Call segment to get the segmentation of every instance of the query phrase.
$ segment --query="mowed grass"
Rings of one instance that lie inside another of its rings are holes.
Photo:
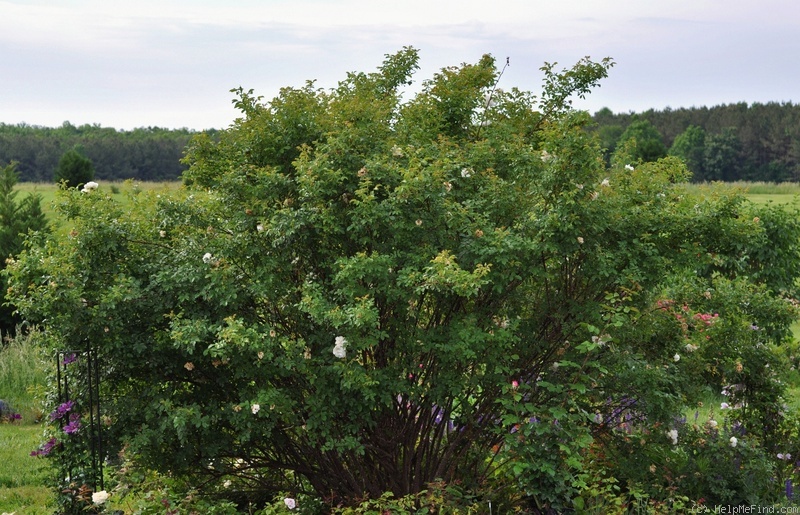
[[[750,182],[738,181],[729,183],[693,184],[689,186],[690,191],[699,191],[703,188],[720,188],[726,190],[743,192],[747,199],[755,203],[760,204],[772,203],[780,205],[788,205],[800,201],[800,183],[790,182],[777,183],[759,182]]]
[[[689,190],[697,192],[704,188],[712,187],[744,192],[745,196],[753,202],[761,204],[769,202],[784,205],[800,201],[800,183],[790,182],[777,183],[759,182],[747,182],[740,181],[729,183],[715,183],[693,184],[689,185]],[[181,181],[147,182],[124,181],[110,182],[98,180],[100,191],[109,194],[123,202],[128,198],[124,193],[142,191],[164,191],[177,190],[182,187]],[[45,213],[52,219],[55,209],[58,187],[53,183],[18,183],[16,188],[19,193],[18,200],[31,193],[39,194],[42,198],[42,207]]]
[[[123,203],[129,198],[128,193],[133,193],[149,191],[165,191],[178,190],[183,186],[181,181],[146,182],[126,181],[109,182],[97,180],[100,185],[98,191],[109,195]],[[53,221],[56,210],[58,187],[55,183],[41,183],[19,182],[14,189],[19,192],[17,202],[29,194],[36,194],[40,196],[42,209],[49,220]]]
[[[14,513],[18,515],[49,514],[53,513],[55,506],[53,493],[46,485],[48,460],[31,457],[30,452],[41,445],[43,430],[40,424],[14,424],[0,424],[0,485],[0,513]]]

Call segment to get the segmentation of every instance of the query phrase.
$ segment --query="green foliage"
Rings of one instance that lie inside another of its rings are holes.
[[[623,132],[617,142],[617,148],[627,148],[628,159],[635,163],[636,161],[653,162],[666,156],[667,152],[661,136],[653,125],[648,120],[635,120]]]
[[[613,63],[584,61],[560,73],[547,63],[542,95],[496,89],[498,71],[491,57],[436,73],[411,100],[399,94],[417,68],[417,51],[406,47],[372,73],[351,73],[335,89],[287,88],[268,104],[240,88],[236,105],[244,115],[216,141],[200,135],[188,149],[185,189],[169,196],[133,191],[125,202],[99,190],[88,196],[72,189],[59,193],[60,210],[74,227],[67,239],[37,239],[9,269],[12,299],[31,322],[44,323],[50,350],[95,348],[99,352],[108,449],[126,448],[136,465],[244,507],[306,496],[359,513],[423,506],[432,484],[448,485],[436,495],[465,509],[506,502],[505,510],[567,510],[592,489],[614,488],[593,474],[595,463],[617,471],[604,457],[625,447],[632,434],[663,441],[684,408],[727,386],[742,406],[732,421],[747,427],[750,448],[778,445],[791,428],[778,409],[784,389],[769,349],[784,342],[795,314],[793,275],[798,264],[795,221],[774,211],[752,212],[741,194],[689,194],[682,184],[690,174],[675,156],[651,162],[618,158],[607,168],[601,149],[587,131],[588,115],[569,109],[569,94],[583,95],[602,78]],[[690,502],[686,494],[635,482],[651,480],[634,469],[630,496],[679,510]],[[765,454],[742,455],[758,474],[753,493],[767,499]],[[635,147],[628,143],[617,150],[621,157]],[[764,242],[784,230],[771,249]]]
[[[0,169],[0,261],[0,269],[5,268],[6,260],[19,254],[22,249],[25,235],[31,232],[47,230],[47,222],[41,208],[41,196],[37,194],[29,194],[19,203],[16,199],[18,193],[15,189],[18,179],[18,174],[16,170],[16,163],[12,163]],[[14,332],[16,326],[20,321],[14,314],[14,308],[6,303],[5,294],[7,287],[7,279],[0,275],[0,322],[0,334],[10,334]]]
[[[77,127],[66,121],[62,126],[53,128],[34,126],[24,124],[12,125],[0,123],[0,162],[17,161],[21,182],[52,182],[53,172],[57,167],[60,159],[65,152],[77,146],[82,147],[95,166],[97,179],[104,181],[122,181],[128,179],[143,181],[176,181],[185,167],[180,161],[187,143],[196,132],[185,129],[170,130],[156,127],[138,128],[128,131],[86,124]],[[207,132],[212,138],[216,132],[212,129]]]
[[[729,181],[735,179],[739,175],[737,170],[738,156],[740,149],[740,143],[733,128],[726,128],[718,134],[712,134],[707,136],[704,149],[704,158],[705,180],[714,180]]]
[[[704,161],[706,133],[702,128],[692,125],[676,137],[668,152],[669,156],[674,156],[682,158],[688,168],[693,174],[692,179],[695,181],[702,181],[706,179]]]
[[[95,173],[94,166],[91,160],[82,154],[81,150],[74,148],[62,155],[55,172],[55,182],[61,184],[69,188],[76,188],[93,180]]]
[[[741,103],[703,107],[657,110],[652,109],[639,113],[626,113],[614,114],[608,109],[599,110],[593,117],[597,124],[595,131],[607,147],[608,134],[627,127],[634,121],[646,120],[656,128],[666,146],[671,148],[677,141],[680,146],[685,144],[678,141],[692,127],[703,130],[709,138],[717,138],[732,130],[736,138],[727,142],[736,146],[736,153],[730,154],[724,151],[725,159],[717,160],[720,148],[715,149],[708,157],[715,161],[716,166],[724,165],[724,169],[715,168],[709,179],[705,172],[696,167],[698,161],[684,153],[689,147],[674,155],[687,159],[687,164],[694,173],[694,180],[699,182],[708,180],[785,182],[797,180],[800,175],[800,104],[771,102],[766,104],[758,103]],[[691,148],[697,149],[697,143],[704,143],[696,139]],[[723,141],[719,140],[713,143],[718,147]],[[704,162],[707,156],[701,156]]]

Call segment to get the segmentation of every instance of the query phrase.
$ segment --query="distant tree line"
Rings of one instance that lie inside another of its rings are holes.
[[[94,166],[96,180],[116,180],[133,179],[143,181],[161,181],[178,179],[186,167],[180,162],[186,145],[197,132],[187,129],[167,129],[155,127],[142,128],[126,131],[95,125],[75,126],[65,121],[60,127],[52,128],[22,124],[0,124],[0,163],[16,162],[20,182],[52,182],[62,156],[74,149],[80,149],[80,154],[89,159]]]
[[[692,172],[692,181],[800,181],[800,105],[773,102],[764,104],[739,103],[715,106],[645,111],[641,113],[614,113],[606,107],[594,114],[595,129],[609,164],[615,152],[620,151],[646,162],[668,155],[682,157]],[[186,167],[181,161],[185,147],[196,132],[188,129],[139,128],[128,131],[94,125],[76,126],[65,121],[60,127],[51,128],[22,124],[12,125],[0,123],[0,163],[16,162],[20,182],[52,182],[60,160],[65,153],[76,148],[93,163],[97,180],[125,180],[157,181],[178,179]],[[215,138],[217,131],[211,130],[210,135]]]
[[[642,161],[652,161],[669,154],[683,158],[693,174],[692,180],[696,182],[711,181],[734,181],[738,180],[779,182],[800,180],[800,106],[789,103],[738,103],[711,107],[697,107],[676,109],[650,110],[640,113],[615,114],[606,108],[595,113],[596,131],[609,161],[625,146],[626,156],[632,153]]]

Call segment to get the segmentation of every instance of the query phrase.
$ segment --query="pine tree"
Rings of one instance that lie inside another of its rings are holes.
[[[18,175],[15,162],[3,167],[0,173],[0,268],[5,268],[6,260],[19,254],[23,247],[25,235],[31,232],[47,230],[47,222],[41,207],[41,196],[37,194],[32,194],[17,202],[16,198],[19,192],[14,190],[18,180]],[[2,296],[0,303],[0,333],[4,334],[13,332],[19,320],[14,314],[14,307],[6,305],[5,293],[7,289],[7,279],[0,274],[0,285]]]

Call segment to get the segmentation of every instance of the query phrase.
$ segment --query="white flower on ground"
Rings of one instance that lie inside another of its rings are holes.
[[[667,435],[670,439],[671,440],[673,445],[677,445],[678,441],[678,431],[675,429],[673,429],[669,431],[668,430]]]
[[[110,496],[110,494],[104,490],[92,493],[92,502],[97,505],[102,505],[107,501]]]
[[[93,181],[88,181],[90,182],[85,183],[82,190],[80,190],[84,193],[87,193],[92,191],[98,188],[99,184],[98,183]]]
[[[333,352],[334,356],[340,359],[346,358],[346,352],[347,340],[342,336],[337,336],[335,339],[335,344],[332,352]]]
[[[211,252],[205,252],[207,253],[203,254],[203,263],[208,264],[214,261],[214,256],[211,255]]]
[[[260,405],[256,403],[254,404],[252,404],[251,409],[252,414],[257,414],[260,410]]]
[[[676,353],[673,357],[673,360],[676,362],[680,361],[680,355]]]
[[[289,510],[294,510],[296,507],[296,503],[295,499],[291,498],[284,498],[284,503]]]
[[[734,436],[732,436],[729,441],[731,447],[736,447],[738,443],[738,439]]]

